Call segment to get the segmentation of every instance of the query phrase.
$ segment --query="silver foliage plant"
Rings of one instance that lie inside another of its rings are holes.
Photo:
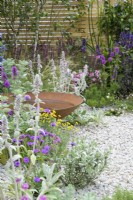
[[[75,186],[77,188],[82,188],[91,183],[98,177],[105,167],[107,163],[107,159],[108,157],[109,151],[107,151],[101,152],[97,145],[94,141],[92,141],[88,143],[83,140],[80,139],[76,141],[75,142],[67,156],[66,156],[62,162],[62,163],[64,170],[64,174],[62,180],[66,185],[71,184]]]
[[[62,169],[59,173],[54,173],[55,165],[50,166],[40,161],[40,163],[37,163],[37,158],[34,152],[36,145],[37,136],[38,136],[40,128],[39,124],[40,114],[40,104],[41,100],[39,98],[39,93],[41,90],[42,83],[40,73],[40,62],[38,59],[38,74],[34,75],[33,86],[33,93],[35,96],[35,105],[31,107],[31,113],[32,113],[29,127],[26,131],[32,131],[34,134],[34,142],[32,151],[27,151],[25,146],[19,144],[19,138],[21,130],[20,125],[21,108],[22,100],[23,99],[21,95],[17,95],[15,100],[14,109],[14,135],[17,140],[17,145],[12,145],[12,139],[9,134],[8,118],[4,114],[1,119],[0,134],[0,154],[5,147],[8,151],[9,155],[9,159],[6,164],[7,172],[7,176],[10,180],[8,184],[6,189],[4,181],[0,188],[2,196],[2,200],[6,200],[7,197],[14,200],[34,200],[34,193],[37,192],[35,188],[29,187],[26,181],[27,176],[34,175],[35,178],[36,170],[41,170],[44,175],[40,178],[42,182],[42,185],[39,191],[38,198],[37,196],[36,200],[49,199],[56,199],[56,197],[51,194],[55,191],[62,191],[54,185],[63,174]],[[21,167],[21,161],[20,148],[24,148],[27,153],[28,157],[30,157],[30,164],[28,168]],[[15,161],[19,162],[19,166],[15,168]],[[22,186],[26,183],[27,189],[25,190]]]
[[[69,66],[69,62],[66,60],[64,51],[63,50],[62,55],[60,61],[59,68],[59,72],[58,74],[58,69],[55,65],[54,61],[52,58],[51,65],[51,71],[52,77],[53,89],[56,93],[56,91],[61,92],[65,92],[74,93],[79,96],[85,90],[87,86],[86,79],[86,77],[88,73],[88,66],[86,65],[85,64],[84,69],[79,71],[78,73],[74,71],[73,73]]]

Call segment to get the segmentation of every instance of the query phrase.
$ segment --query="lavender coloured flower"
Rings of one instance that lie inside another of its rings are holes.
[[[101,60],[102,64],[105,65],[106,64],[106,60]]]
[[[20,166],[20,162],[18,161],[14,161],[14,165],[15,167],[19,167]]]
[[[47,108],[43,110],[45,111],[44,112],[48,113],[49,115],[51,111],[51,110]]]
[[[7,76],[7,75],[3,70],[2,68],[1,77],[3,81],[6,81],[8,77]]]
[[[110,55],[110,57],[114,57],[115,56],[115,52],[111,52]]]
[[[3,85],[4,87],[9,88],[10,88],[10,82],[7,80],[6,79]]]
[[[23,183],[22,185],[22,189],[27,190],[29,188],[29,184],[27,183]]]
[[[13,143],[16,143],[17,141],[16,137],[15,139],[14,137],[12,140]]]
[[[43,147],[42,152],[44,154],[48,154],[50,150],[50,146],[47,145]]]
[[[20,183],[21,179],[22,178],[16,178],[16,183]]]
[[[23,159],[24,163],[28,164],[30,161],[31,160],[27,157],[23,157],[25,158]]]
[[[55,145],[57,143],[61,143],[61,140],[59,136],[56,136],[55,140],[53,142]]]
[[[47,197],[45,195],[41,195],[39,199],[40,200],[47,200]]]
[[[39,149],[35,149],[34,152],[35,153],[37,153],[41,151]]]
[[[34,142],[27,142],[28,147],[29,146],[33,146]]]
[[[20,200],[30,200],[28,196],[24,195],[25,196],[22,196]]]
[[[39,134],[43,136],[47,136],[48,134],[49,133],[45,130],[41,128],[40,130],[39,128]]]
[[[12,76],[13,80],[17,75],[18,77],[18,70],[16,66],[12,66]]]
[[[52,138],[56,136],[54,133],[48,133],[48,135]]]
[[[30,139],[33,140],[34,140],[35,136],[30,136]]]
[[[52,127],[56,126],[56,124],[57,123],[53,122],[51,124]]]
[[[96,45],[96,55],[101,55],[101,53],[99,45]]]
[[[71,146],[76,146],[76,143],[75,142],[71,142]]]
[[[42,137],[39,135],[35,138],[38,140]]]
[[[114,50],[116,53],[119,53],[119,47],[115,47]]]
[[[8,116],[11,116],[15,113],[13,112],[15,111],[11,110],[9,111],[8,112]]]
[[[112,62],[112,57],[109,57],[108,60],[108,62]]]
[[[41,145],[44,141],[45,140],[40,140]]]
[[[31,100],[31,96],[29,95],[25,95],[24,98],[25,101]]]
[[[81,49],[81,50],[84,54],[86,51],[86,46],[82,46]]]
[[[20,139],[24,139],[28,136],[25,134],[21,134],[19,138]]]
[[[41,182],[41,179],[38,177],[34,177],[34,182],[38,182],[36,183]]]

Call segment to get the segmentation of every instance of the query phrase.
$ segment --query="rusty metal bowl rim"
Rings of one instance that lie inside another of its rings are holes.
[[[74,96],[80,99],[81,102],[77,104],[74,104],[74,105],[67,108],[63,108],[65,109],[62,108],[58,109],[55,110],[60,111],[60,110],[64,111],[69,109],[78,107],[78,106],[84,102],[84,101],[83,97],[77,95],[72,93],[58,92],[50,92],[46,91],[42,91],[38,94],[44,93],[55,94],[60,94],[67,95],[65,94],[72,96]],[[25,93],[30,95],[31,94],[35,96],[32,92],[29,92]],[[64,101],[67,102],[69,101]],[[44,101],[45,103],[45,100]]]

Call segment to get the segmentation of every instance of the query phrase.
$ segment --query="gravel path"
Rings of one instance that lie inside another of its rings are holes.
[[[128,188],[129,190],[133,190],[133,114],[124,114],[118,117],[112,116],[107,117],[106,115],[104,118],[104,123],[99,125],[100,126],[87,126],[79,127],[78,135],[85,136],[86,140],[96,140],[99,145],[101,149],[107,149],[110,147],[112,148],[109,160],[108,161],[108,165],[107,167],[97,180],[95,181],[95,185],[85,187],[84,189],[76,191],[78,192],[76,193],[83,193],[83,194],[88,191],[94,191],[98,196],[98,200],[100,200],[102,196],[107,195],[105,194],[111,195],[116,187],[116,186],[120,186],[124,188]],[[0,180],[5,179],[5,175],[3,167],[0,164]]]
[[[84,193],[88,191],[93,191],[97,194],[98,198],[98,200],[100,200],[102,196],[107,195],[111,195],[117,186],[118,186],[129,189],[129,190],[133,190],[133,114],[125,114],[118,117],[112,116],[107,117],[106,115],[104,118],[104,124],[102,124],[97,127],[88,127],[90,126],[81,127],[80,130],[81,135],[85,136],[87,141],[88,140],[92,139],[96,140],[100,147],[100,148],[105,149],[111,147],[111,152],[107,167],[100,176],[95,182],[95,185],[89,186],[88,186],[82,190],[78,190],[79,193]]]

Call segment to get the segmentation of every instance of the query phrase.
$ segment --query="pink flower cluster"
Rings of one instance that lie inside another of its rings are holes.
[[[95,82],[98,80],[100,80],[100,70],[96,70],[93,72],[88,72],[89,79],[90,77],[92,81]]]

